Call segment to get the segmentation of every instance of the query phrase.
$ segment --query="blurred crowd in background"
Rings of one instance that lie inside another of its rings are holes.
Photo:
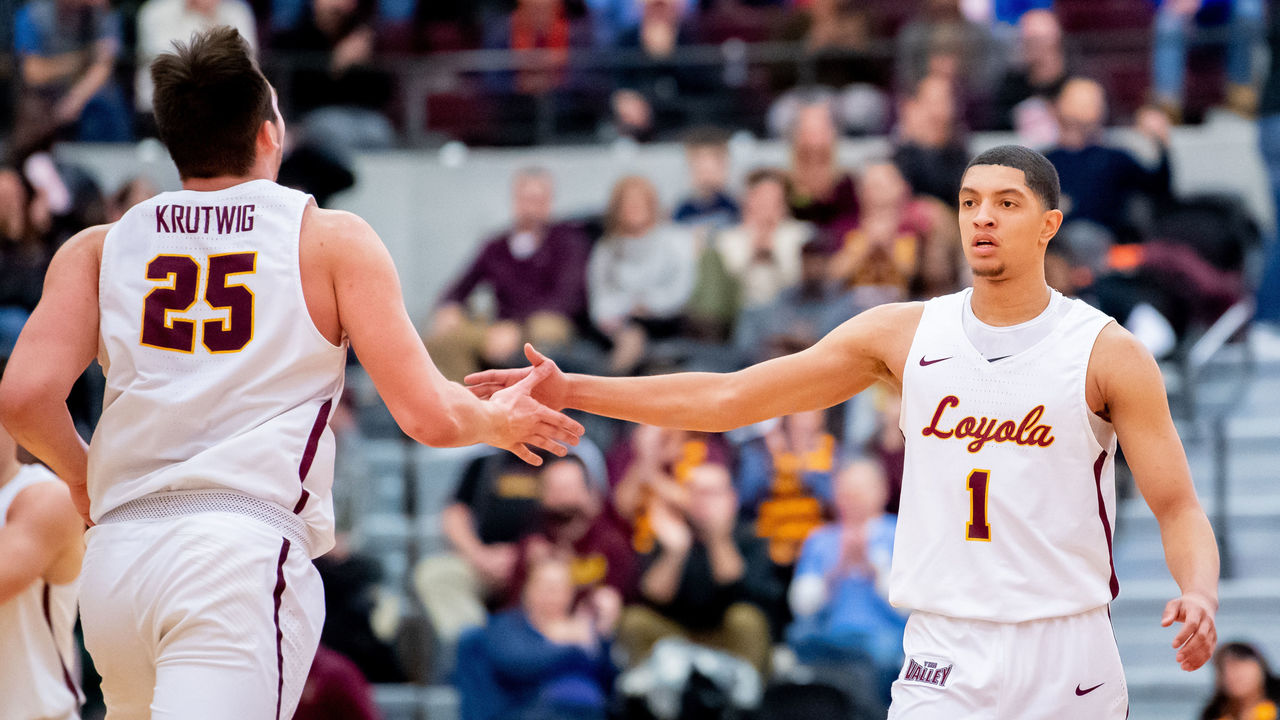
[[[512,227],[486,239],[419,327],[434,360],[452,380],[481,369],[522,365],[526,340],[572,371],[620,375],[692,370],[729,371],[808,347],[844,320],[880,303],[931,298],[968,286],[954,208],[973,130],[1005,130],[1046,153],[1061,175],[1065,224],[1045,263],[1049,283],[1119,319],[1160,358],[1172,358],[1231,306],[1254,303],[1261,324],[1280,322],[1280,253],[1237,196],[1174,194],[1169,128],[1217,109],[1258,120],[1262,156],[1274,193],[1280,192],[1280,75],[1260,59],[1280,37],[1280,13],[1261,0],[451,0],[33,0],[0,2],[12,24],[0,27],[0,119],[6,162],[0,169],[0,353],[7,353],[40,294],[42,275],[56,247],[86,225],[112,221],[158,189],[145,177],[109,189],[53,151],[61,141],[130,142],[153,134],[147,61],[200,27],[233,24],[255,45],[297,139],[280,178],[326,199],[353,184],[351,153],[448,140],[488,144],[678,140],[686,150],[688,198],[664,208],[653,177],[619,179],[599,212],[571,218],[554,217],[555,181],[547,169],[527,166],[510,179]],[[573,455],[534,469],[505,454],[482,454],[467,465],[441,518],[450,551],[425,558],[411,572],[438,653],[425,676],[372,630],[370,592],[382,575],[376,560],[341,550],[322,560],[330,607],[323,647],[298,717],[375,717],[363,681],[450,680],[461,691],[463,718],[725,717],[762,701],[769,717],[882,717],[899,664],[904,617],[887,604],[886,583],[904,458],[896,394],[878,387],[841,406],[715,436],[584,418],[589,434]],[[780,138],[789,148],[789,162],[730,177],[730,139],[739,132]],[[837,143],[853,135],[889,136],[892,151],[859,167],[840,166]],[[101,380],[87,375],[71,401],[86,433],[96,418]],[[1151,150],[1145,160],[1107,142],[1106,128],[1130,124]],[[359,435],[353,413],[334,418],[340,434]],[[1115,63],[1114,47],[1140,50]]]

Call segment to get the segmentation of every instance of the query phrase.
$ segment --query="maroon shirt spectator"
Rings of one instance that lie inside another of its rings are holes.
[[[317,650],[293,720],[380,720],[382,715],[374,701],[371,687],[354,663],[339,653],[320,644]]]
[[[514,224],[509,231],[485,243],[475,260],[444,296],[425,333],[428,349],[445,376],[457,381],[475,370],[524,362],[520,350],[527,340],[553,355],[569,343],[586,317],[586,269],[589,250],[585,235],[569,227],[551,223],[554,189],[551,175],[543,169],[529,168],[516,173],[512,187]],[[489,286],[496,299],[496,318],[471,317],[465,304],[473,291],[482,284]]]
[[[603,500],[590,484],[583,463],[577,458],[572,456],[551,461],[541,472],[542,482],[541,509],[542,529],[521,540],[517,565],[508,595],[509,602],[517,603],[519,590],[524,586],[530,567],[550,556],[568,561],[579,600],[605,587],[616,594],[619,600],[631,600],[635,594],[636,558],[625,535],[603,515]]]
[[[488,285],[495,294],[497,319],[522,322],[537,311],[551,312],[570,318],[580,315],[585,308],[585,268],[589,250],[585,235],[568,225],[553,225],[545,230],[541,241],[528,256],[518,256],[512,247],[519,244],[518,232],[507,232],[487,241],[474,261],[443,297],[444,302],[464,303],[473,291],[482,284]]]
[[[790,203],[792,214],[796,219],[812,223],[818,228],[820,241],[828,248],[835,249],[846,232],[856,226],[859,216],[859,206],[855,185],[852,178],[838,166],[837,155],[838,133],[830,107],[824,103],[816,103],[802,108],[797,114],[791,133],[791,147],[792,165],[790,173],[792,184]]]

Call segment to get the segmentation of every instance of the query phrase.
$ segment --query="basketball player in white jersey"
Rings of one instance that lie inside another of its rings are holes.
[[[183,179],[183,190],[160,195],[131,209],[116,225],[85,230],[59,250],[48,272],[42,298],[19,339],[0,389],[0,417],[17,439],[68,483],[81,513],[95,525],[88,532],[80,601],[86,644],[102,676],[110,720],[215,720],[291,718],[316,648],[323,619],[323,591],[311,559],[333,546],[333,436],[327,425],[342,388],[349,341],[400,425],[415,440],[437,446],[490,443],[539,464],[530,446],[560,454],[582,433],[580,425],[528,397],[539,376],[486,402],[444,379],[432,363],[406,313],[393,263],[374,231],[354,215],[319,209],[308,196],[275,184],[286,132],[271,89],[234,29],[213,29],[152,62],[157,125]],[[89,449],[78,438],[65,407],[67,391],[96,355],[107,373],[103,413]]]
[[[1018,146],[1003,146],[978,155],[964,174],[958,210],[963,248],[974,277],[973,289],[921,303],[886,305],[861,313],[807,350],[729,374],[678,374],[638,379],[556,374],[542,381],[533,395],[552,407],[570,407],[647,424],[716,431],[839,403],[879,380],[903,390],[902,429],[907,441],[902,500],[890,580],[890,602],[911,612],[904,641],[906,661],[894,688],[890,718],[909,720],[1012,720],[1081,718],[1119,720],[1127,715],[1127,690],[1107,611],[1119,588],[1110,558],[1115,508],[1113,464],[1118,437],[1142,494],[1159,521],[1168,565],[1183,594],[1167,604],[1161,624],[1183,623],[1172,642],[1181,668],[1194,671],[1209,659],[1216,642],[1218,555],[1212,530],[1193,490],[1185,455],[1171,419],[1158,365],[1124,328],[1085,304],[1054,293],[1044,281],[1044,251],[1061,224],[1057,171],[1041,154]],[[530,369],[482,372],[467,379],[481,398],[521,380]],[[551,362],[527,346],[535,371]]]
[[[67,486],[43,466],[19,462],[16,443],[4,428],[0,428],[0,663],[0,717],[16,720],[76,720],[82,697],[74,676],[76,649],[73,632],[76,615],[77,580],[84,551],[83,523],[73,506]]]

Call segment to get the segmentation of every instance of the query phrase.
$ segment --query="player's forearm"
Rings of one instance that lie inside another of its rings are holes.
[[[567,406],[595,414],[643,424],[709,432],[721,432],[753,422],[733,400],[732,384],[735,374],[697,373],[679,373],[661,376],[616,378],[569,374],[569,393]]]
[[[1160,525],[1166,560],[1172,576],[1184,594],[1196,594],[1202,596],[1216,607],[1218,602],[1219,554],[1213,530],[1204,512],[1197,503],[1181,509],[1160,520]]]
[[[433,447],[461,447],[490,441],[495,438],[503,420],[495,408],[475,397],[461,386],[446,380],[441,376],[427,385],[426,396],[421,396],[411,403],[397,403],[392,412],[403,431],[417,442]]]
[[[0,399],[0,420],[18,443],[47,465],[58,476],[70,486],[73,492],[83,492],[87,482],[88,446],[78,434],[64,402],[31,401],[6,393]]]

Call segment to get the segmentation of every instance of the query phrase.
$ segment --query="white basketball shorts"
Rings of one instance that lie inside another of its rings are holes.
[[[1017,623],[1000,623],[959,619],[919,612],[910,615],[904,637],[905,664],[893,686],[889,720],[1062,720],[1066,718],[1087,718],[1091,720],[1124,720],[1128,713],[1127,688],[1107,606],[1076,615]]]
[[[103,680],[102,689],[110,720],[236,720],[292,718],[319,642],[324,615],[323,585],[305,547],[284,538],[278,529],[242,514],[210,512],[171,518],[131,520],[98,525],[88,530],[81,585],[81,611],[85,643]]]

